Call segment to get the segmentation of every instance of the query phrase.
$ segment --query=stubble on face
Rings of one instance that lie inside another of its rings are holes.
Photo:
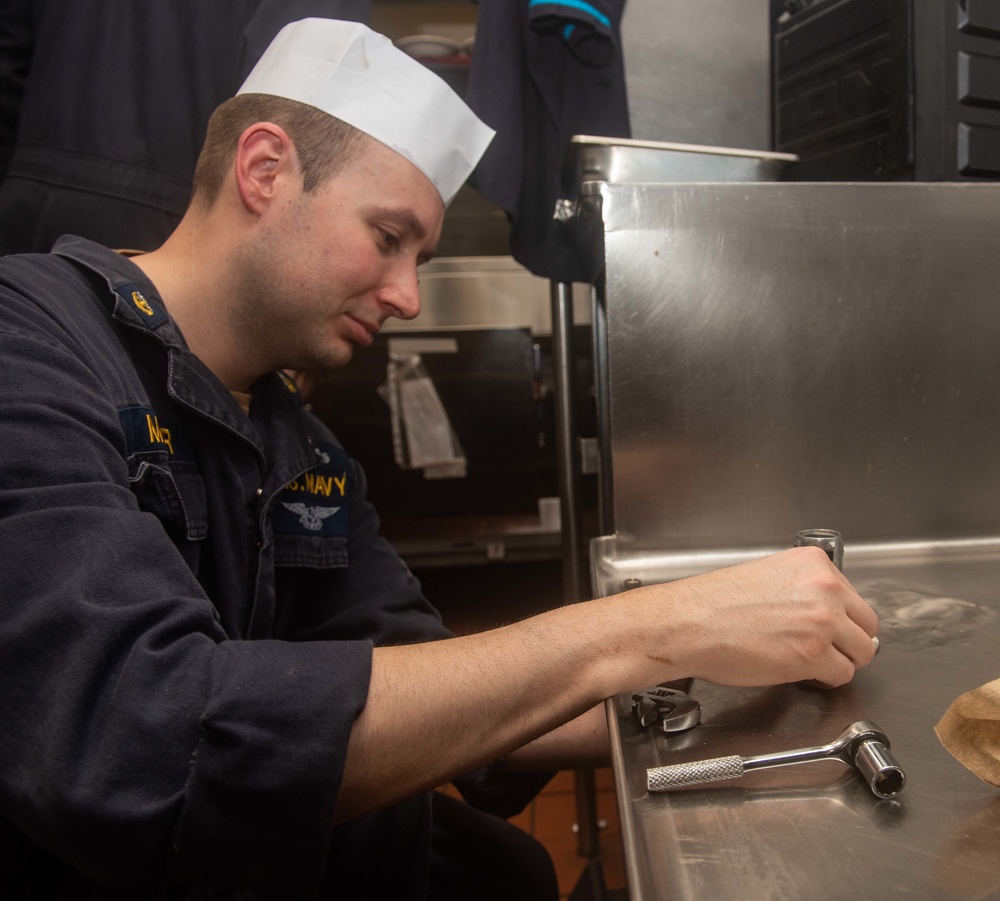
[[[234,285],[237,301],[229,312],[232,328],[239,337],[239,343],[248,357],[256,361],[261,374],[279,369],[314,371],[341,367],[351,360],[353,348],[345,342],[331,339],[329,320],[301,314],[302,309],[317,308],[316,298],[308,298],[309,304],[303,304],[302,288],[295,278],[298,260],[294,254],[302,237],[296,224],[307,222],[308,195],[302,195],[295,202],[284,228],[261,227],[254,238],[243,243],[235,256]],[[337,287],[331,283],[331,293]]]

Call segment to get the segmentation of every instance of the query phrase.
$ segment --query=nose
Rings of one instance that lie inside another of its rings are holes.
[[[378,293],[378,300],[381,305],[386,308],[390,316],[406,320],[414,319],[419,313],[421,308],[416,267],[412,265],[402,265],[395,269]]]

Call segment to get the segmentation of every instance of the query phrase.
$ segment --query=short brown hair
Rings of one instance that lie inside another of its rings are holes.
[[[193,185],[193,197],[210,206],[216,199],[234,159],[238,139],[245,129],[256,122],[271,122],[282,127],[293,141],[303,175],[305,191],[312,191],[360,154],[366,135],[349,124],[307,104],[273,95],[246,93],[227,100],[217,108],[209,120],[206,138],[197,162]]]

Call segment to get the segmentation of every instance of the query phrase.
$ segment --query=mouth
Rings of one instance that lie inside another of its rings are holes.
[[[365,347],[369,346],[373,343],[374,337],[380,329],[380,324],[370,322],[348,315],[348,319],[352,327],[352,339],[357,343]]]

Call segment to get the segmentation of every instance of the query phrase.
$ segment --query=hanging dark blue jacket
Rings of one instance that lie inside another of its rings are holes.
[[[593,282],[603,266],[603,253],[594,252],[592,237],[600,237],[600,222],[565,221],[555,215],[560,201],[580,198],[576,174],[569,165],[571,137],[581,135],[626,138],[630,136],[624,64],[619,30],[626,0],[477,0],[477,34],[465,99],[473,110],[497,132],[468,183],[506,212],[511,223],[510,250],[515,259],[537,276],[561,282]]]
[[[210,115],[219,104],[234,95],[257,59],[283,25],[310,15],[367,22],[372,0],[63,0],[0,0],[0,253],[48,251],[56,239],[69,231],[113,247],[155,249],[171,232],[187,208],[195,166]]]

